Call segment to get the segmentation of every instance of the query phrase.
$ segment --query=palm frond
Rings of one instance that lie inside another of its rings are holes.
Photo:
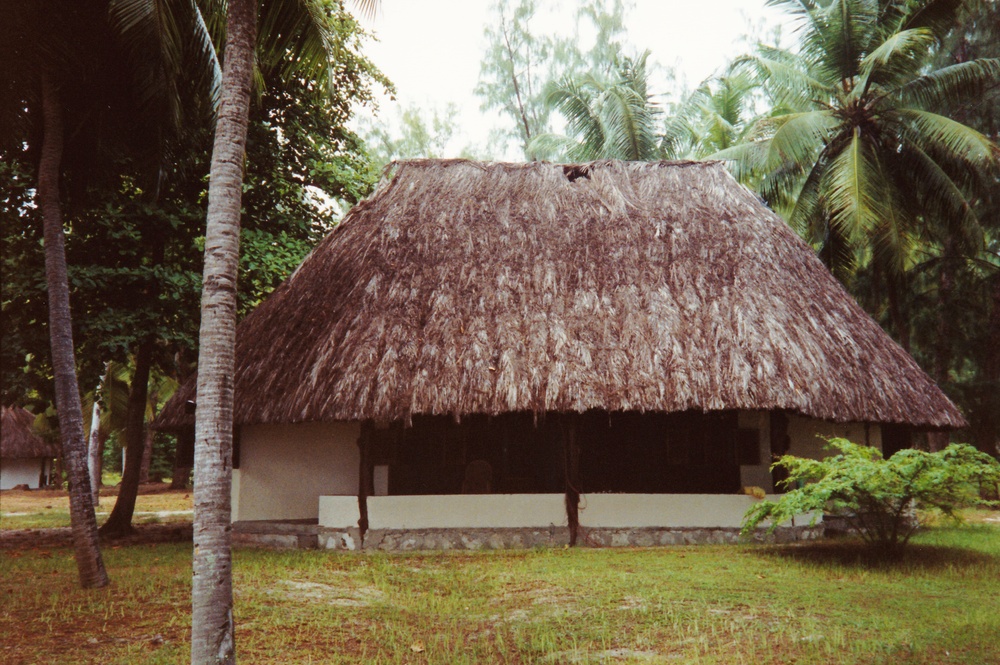
[[[819,110],[782,116],[777,119],[780,123],[771,140],[770,145],[769,163],[775,166],[789,161],[797,163],[808,161],[813,162],[815,157],[841,123],[832,112],[827,110]]]
[[[546,94],[546,103],[563,115],[566,120],[568,133],[579,138],[579,142],[594,147],[598,150],[602,149],[606,141],[603,123],[594,105],[594,92],[571,77],[561,79]]]
[[[616,85],[608,88],[601,97],[602,118],[606,137],[606,157],[630,160],[650,160],[656,157],[656,139],[653,115],[645,99],[627,86]]]
[[[768,56],[762,55],[750,55],[741,57],[734,64],[740,67],[749,67],[754,81],[766,91],[776,105],[788,106],[797,109],[809,108],[814,100],[827,98],[835,92],[834,88],[816,78],[793,59],[778,59],[772,54]]]
[[[886,165],[877,154],[873,156],[874,168],[871,173],[873,189],[879,203],[878,220],[871,234],[870,244],[873,257],[890,275],[900,275],[905,271],[907,258],[913,253],[914,241],[910,228],[912,226],[910,216],[906,214],[907,207],[900,201],[901,190],[896,186]]]
[[[870,48],[871,43],[876,34],[879,0],[834,0],[822,9],[824,34],[822,53],[822,63],[826,69],[838,79],[850,81],[859,74],[859,65],[864,55]]]
[[[927,0],[903,5],[910,11],[901,18],[898,29],[902,31],[917,28],[928,28],[936,35],[940,37],[955,25],[959,12],[964,4],[963,0]]]
[[[831,224],[839,229],[843,236],[856,246],[861,245],[878,224],[881,212],[877,189],[874,185],[877,180],[872,150],[863,136],[860,128],[855,128],[845,147],[831,159],[830,167],[825,171],[823,187],[826,192],[826,204],[830,214]]]
[[[765,172],[769,149],[769,139],[750,141],[707,155],[705,159],[723,161],[730,172],[739,182],[746,184],[752,179]]]
[[[984,58],[954,65],[933,71],[907,83],[892,93],[893,100],[903,105],[915,105],[921,108],[929,109],[952,106],[967,99],[974,99],[983,95],[991,88],[995,88],[1000,80],[1000,58]]]
[[[130,61],[136,85],[140,113],[152,114],[158,117],[167,116],[178,127],[184,122],[184,107],[191,103],[190,90],[207,99],[213,108],[218,99],[221,82],[221,71],[212,37],[198,6],[189,0],[112,0],[108,6],[108,19]]]
[[[860,65],[860,70],[862,77],[862,94],[866,93],[872,84],[884,86],[911,80],[918,70],[923,60],[938,40],[929,28],[914,28],[892,34],[876,48],[863,58]]]
[[[528,146],[528,151],[539,159],[572,162],[590,161],[600,158],[599,152],[593,150],[589,144],[564,135],[549,133],[545,133],[534,136]]]
[[[257,49],[256,55],[262,78],[266,81],[271,76],[277,75],[287,80],[298,76],[325,86],[331,83],[330,64],[335,48],[335,41],[332,33],[330,11],[324,0],[262,0],[259,11]]]
[[[813,242],[822,242],[827,234],[827,216],[822,205],[822,197],[821,182],[829,161],[826,147],[818,156],[802,184],[788,217],[788,221],[802,237],[809,239]]]
[[[998,161],[998,148],[983,134],[959,122],[938,114],[914,109],[899,109],[894,112],[902,121],[900,125],[903,136],[908,140],[926,151],[939,151],[963,162],[974,168],[995,168]]]
[[[938,162],[918,145],[910,141],[906,141],[899,152],[894,157],[898,160],[897,171],[908,173],[911,179],[921,183],[919,198],[921,205],[926,211],[936,213],[931,216],[943,224],[943,232],[967,254],[975,254],[983,247],[985,232],[974,208],[963,190]]]

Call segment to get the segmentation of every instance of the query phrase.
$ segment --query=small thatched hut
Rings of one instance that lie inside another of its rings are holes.
[[[57,444],[47,442],[34,433],[33,428],[35,416],[24,408],[12,406],[0,408],[0,490],[6,490],[21,485],[26,485],[30,488],[36,488],[50,484],[53,459],[59,457],[60,451]]]
[[[321,524],[379,529],[561,527],[736,527],[749,498],[737,495],[748,485],[774,490],[768,466],[773,453],[822,454],[822,435],[844,435],[888,449],[900,446],[909,430],[963,426],[963,417],[919,367],[846,293],[805,243],[717,163],[484,164],[467,161],[401,162],[372,198],[359,204],[280,287],[238,327],[235,417],[240,429],[234,486],[234,519],[317,518]],[[194,421],[183,405],[195,398],[192,380],[162,412],[160,427],[182,429]]]

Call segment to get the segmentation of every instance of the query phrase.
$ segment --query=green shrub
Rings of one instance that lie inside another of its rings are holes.
[[[941,451],[932,453],[911,449],[901,450],[886,460],[877,449],[853,443],[845,439],[831,439],[827,448],[838,453],[821,460],[808,459],[787,455],[777,460],[773,466],[786,469],[789,477],[782,483],[790,490],[777,501],[764,501],[753,506],[744,517],[743,534],[748,535],[763,522],[770,520],[770,533],[780,524],[801,513],[832,513],[843,516],[872,550],[881,556],[894,557],[900,553],[918,526],[911,513],[915,508],[940,510],[946,516],[956,518],[958,509],[979,505],[998,505],[997,501],[983,501],[980,488],[1000,482],[1000,462],[967,444],[953,444]]]

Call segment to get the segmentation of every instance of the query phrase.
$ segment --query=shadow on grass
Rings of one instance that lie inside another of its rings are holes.
[[[834,539],[803,543],[764,546],[756,550],[756,554],[763,557],[791,560],[812,565],[888,570],[912,570],[931,571],[949,568],[977,568],[991,565],[1000,567],[1000,557],[973,550],[958,547],[912,543],[906,546],[900,554],[891,557],[873,550],[859,539],[851,538]]]

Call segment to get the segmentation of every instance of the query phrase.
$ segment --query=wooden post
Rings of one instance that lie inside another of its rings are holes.
[[[361,425],[360,435],[357,442],[360,451],[359,470],[358,498],[360,518],[358,523],[361,535],[363,541],[369,522],[368,518],[367,499],[372,492],[373,478],[373,470],[371,460],[371,442],[372,422],[364,421]]]
[[[579,524],[579,449],[576,439],[576,418],[574,414],[560,415],[560,420],[564,450],[565,480],[565,499],[570,537],[570,546],[575,546],[578,538]]]
[[[770,412],[770,420],[769,435],[771,456],[773,460],[787,453],[790,448],[790,439],[788,433],[789,418],[784,411],[775,410]],[[779,483],[787,478],[787,471],[782,468],[776,468],[771,471],[775,493],[779,491]]]

